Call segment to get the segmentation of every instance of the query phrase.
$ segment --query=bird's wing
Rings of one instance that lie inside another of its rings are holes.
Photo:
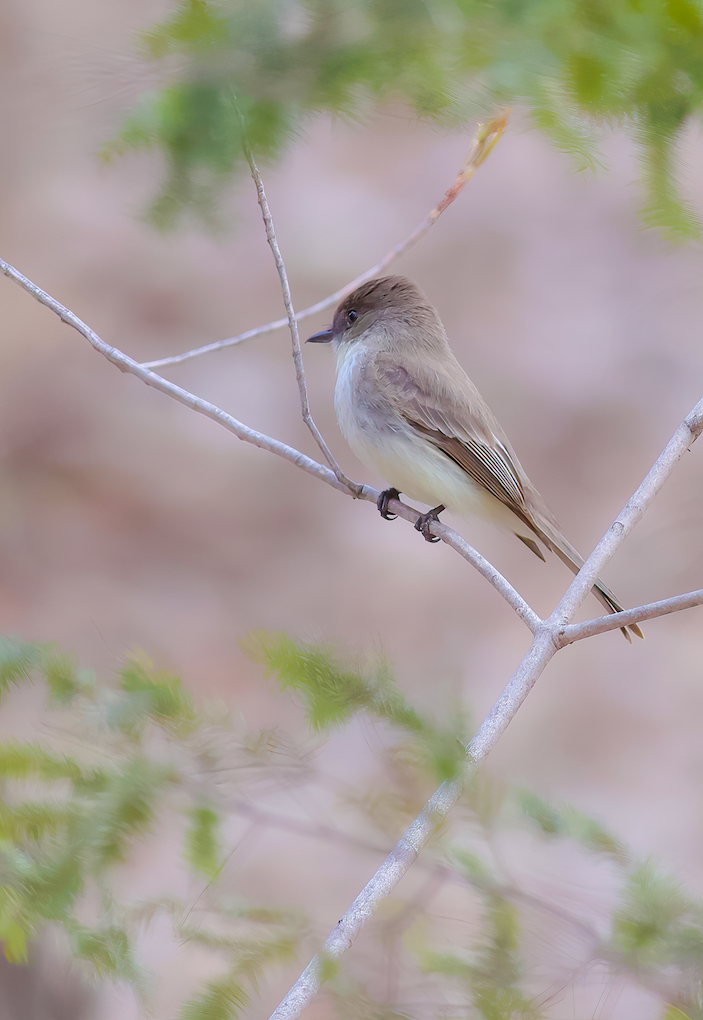
[[[499,500],[576,574],[584,560],[563,535],[555,519],[525,473],[500,427],[460,365],[455,360],[451,370],[423,364],[401,365],[389,355],[375,357],[373,367],[379,384],[399,415],[462,468],[477,483]],[[610,612],[619,612],[623,607],[599,578],[593,585],[594,594]],[[536,542],[516,531],[516,535],[540,558],[545,559]],[[629,629],[638,636],[642,636],[639,626],[633,625]],[[621,630],[630,641],[626,627]]]
[[[531,504],[534,491],[499,426],[485,406],[474,386],[457,363],[456,374],[429,369],[425,378],[418,372],[387,357],[376,357],[374,368],[383,391],[392,402],[396,412],[457,464],[479,485],[505,505],[535,533],[540,534],[531,517]],[[434,378],[430,378],[429,371],[434,371]]]

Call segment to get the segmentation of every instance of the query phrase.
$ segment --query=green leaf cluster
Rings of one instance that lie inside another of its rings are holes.
[[[295,955],[305,924],[297,911],[248,905],[210,891],[227,859],[222,844],[224,813],[217,796],[224,768],[231,772],[231,745],[238,740],[244,763],[270,773],[287,742],[275,735],[236,737],[229,727],[214,735],[212,717],[200,715],[178,677],[156,670],[143,658],[129,661],[114,683],[104,684],[77,670],[72,658],[50,646],[3,640],[0,644],[1,697],[21,683],[44,684],[47,718],[61,724],[45,728],[52,741],[0,740],[0,938],[7,959],[22,963],[31,941],[48,923],[64,932],[73,955],[95,979],[127,982],[146,1001],[149,977],[139,960],[138,935],[158,915],[168,918],[176,941],[205,949],[221,962],[220,969],[180,1007],[180,1020],[230,1020],[246,1010],[254,990],[270,969]],[[703,904],[651,864],[641,860],[595,820],[567,805],[555,806],[525,790],[513,790],[480,772],[466,779],[460,804],[422,857],[432,882],[457,884],[475,898],[480,921],[463,945],[446,947],[446,937],[411,933],[407,927],[414,915],[422,915],[421,934],[427,927],[427,891],[398,911],[391,902],[365,937],[380,937],[384,953],[400,936],[427,980],[438,982],[446,994],[460,992],[464,1014],[491,1020],[537,1020],[542,1014],[532,988],[523,910],[541,906],[508,872],[497,844],[509,829],[551,844],[568,841],[616,879],[610,930],[597,931],[562,905],[543,904],[544,916],[589,933],[594,957],[661,996],[667,1020],[703,1020]],[[408,703],[397,687],[390,665],[381,658],[344,655],[330,645],[300,642],[286,635],[257,633],[248,637],[245,648],[302,702],[312,731],[328,733],[362,715],[400,733],[401,743],[390,749],[391,783],[378,795],[362,787],[341,805],[358,807],[379,832],[396,837],[425,794],[421,786],[458,772],[465,757],[461,712],[454,713],[451,725],[439,726]],[[199,886],[188,902],[172,896],[130,905],[118,896],[116,877],[138,841],[151,838],[165,809],[182,817],[182,858]],[[340,1016],[392,1019],[402,1014],[349,976],[347,959],[325,961],[324,972]],[[343,831],[321,825],[320,838],[344,839]],[[85,923],[85,903],[100,904],[91,926]]]
[[[264,664],[269,674],[275,674],[282,689],[294,692],[302,702],[309,725],[315,731],[327,731],[345,724],[360,713],[413,737],[407,748],[410,760],[431,772],[433,778],[441,782],[455,776],[465,762],[466,721],[460,712],[453,713],[451,724],[441,725],[420,713],[408,703],[397,686],[391,665],[381,656],[366,660],[343,653],[328,644],[299,641],[284,633],[252,631],[240,644],[249,657]]]
[[[267,967],[274,963],[286,961],[294,955],[301,932],[301,918],[295,912],[272,908],[265,909],[236,906],[222,908],[222,916],[231,923],[228,929],[210,929],[191,920],[191,911],[185,912],[177,905],[171,912],[175,932],[178,938],[215,951],[225,951],[230,959],[226,971],[215,979],[208,981],[198,993],[183,1004],[179,1013],[179,1020],[230,1020],[249,1004],[250,997],[246,987],[257,983]]]
[[[208,805],[195,805],[188,811],[188,823],[184,840],[184,858],[194,871],[202,873],[210,878],[214,878],[220,870],[220,815]]]
[[[596,821],[569,805],[565,805],[558,808],[549,804],[528,790],[521,790],[516,793],[517,803],[526,816],[538,825],[545,835],[572,839],[590,852],[605,855],[613,859],[617,864],[627,864],[630,860],[630,856],[623,844],[600,826]]]
[[[463,800],[473,824],[470,837],[444,841],[444,875],[463,880],[475,893],[481,907],[481,918],[468,945],[439,951],[433,944],[439,936],[419,922],[408,934],[405,946],[416,954],[422,971],[443,979],[449,988],[460,989],[467,1016],[495,1020],[537,1020],[544,1016],[542,1002],[524,987],[534,978],[528,961],[530,937],[523,921],[523,908],[529,916],[540,910],[563,939],[570,928],[579,937],[590,935],[585,947],[592,959],[578,961],[574,975],[598,961],[649,991],[659,992],[666,1020],[703,1020],[703,904],[658,870],[651,861],[641,862],[596,821],[567,806],[556,807],[522,790],[501,789],[499,796],[488,777],[477,775]],[[570,908],[525,892],[505,866],[503,856],[495,847],[495,837],[526,821],[533,831],[550,842],[569,841],[613,870],[618,885],[609,934],[602,935]]]
[[[187,206],[212,222],[217,194],[240,167],[246,144],[261,158],[275,157],[320,112],[361,120],[377,102],[401,101],[418,116],[456,127],[512,104],[526,105],[535,124],[580,167],[593,167],[597,161],[595,138],[599,124],[615,125],[637,141],[648,195],[644,210],[645,220],[680,238],[698,234],[698,221],[677,193],[675,150],[686,120],[700,113],[703,96],[703,10],[692,0],[405,0],[179,0],[171,14],[141,37],[144,50],[154,60],[179,55],[184,61],[182,73],[161,91],[143,96],[106,155],[147,148],[164,154],[167,177],[150,213],[157,225],[170,226]]]
[[[487,906],[479,945],[469,962],[453,954],[427,953],[423,960],[424,970],[433,973],[440,973],[456,981],[466,989],[467,995],[478,1015],[486,1020],[538,1020],[542,1015],[532,1000],[523,993],[520,987],[522,972],[519,944],[521,926],[517,909],[500,895],[492,895]]]
[[[571,839],[588,852],[604,856],[615,867],[619,883],[619,902],[611,914],[611,933],[599,945],[599,957],[613,967],[636,976],[645,988],[661,990],[661,996],[673,995],[677,1001],[667,1009],[666,1018],[684,1017],[688,1020],[703,1020],[703,901],[686,892],[681,885],[659,870],[651,860],[640,861],[619,841],[586,815],[567,806],[557,808],[523,790],[515,795],[518,805],[548,839]]]
[[[216,764],[216,749],[208,744],[212,734],[211,720],[202,719],[179,678],[153,668],[144,658],[131,659],[120,672],[116,684],[103,684],[77,670],[71,657],[51,646],[0,639],[0,697],[19,684],[44,683],[46,695],[46,723],[61,722],[48,730],[68,737],[50,742],[0,740],[0,940],[8,961],[25,962],[28,944],[49,923],[65,933],[72,953],[95,979],[128,982],[144,1000],[148,978],[137,957],[136,941],[141,927],[159,913],[170,916],[175,938],[224,952],[223,974],[182,1008],[183,1018],[233,1018],[249,997],[245,987],[260,977],[265,967],[293,953],[302,928],[300,918],[270,909],[259,911],[243,906],[193,913],[193,905],[169,899],[135,907],[122,903],[116,891],[118,868],[128,861],[136,842],[152,835],[165,811],[183,816],[183,860],[191,872],[207,882],[200,895],[217,879],[224,859],[220,835],[222,812],[199,773],[203,763]],[[86,901],[100,901],[97,921],[90,927],[84,923]],[[220,925],[209,930],[202,917]]]
[[[151,759],[137,741],[109,746],[105,754],[97,750],[101,727],[113,728],[114,716],[98,712],[99,693],[92,678],[78,673],[70,657],[48,646],[3,639],[0,643],[0,669],[3,694],[12,685],[29,682],[35,677],[45,682],[48,709],[91,711],[93,746],[86,742],[87,727],[78,750],[70,753],[35,742],[11,740],[0,741],[0,868],[3,896],[0,912],[0,939],[10,959],[24,958],[26,944],[47,921],[60,922],[70,935],[76,956],[93,962],[97,974],[137,975],[123,933],[113,925],[90,932],[77,922],[77,909],[90,884],[100,882],[113,866],[126,860],[133,842],[151,829],[160,800],[177,780],[173,767]],[[110,692],[111,700],[131,699],[131,666],[124,672],[122,690]],[[161,720],[154,705],[145,701],[140,690],[142,723]],[[129,713],[135,720],[139,714],[133,705]],[[142,687],[149,687],[146,675]]]
[[[466,778],[461,803],[471,840],[448,842],[447,832],[440,833],[434,849],[445,847],[445,867],[468,884],[482,903],[483,921],[469,951],[439,951],[427,945],[418,954],[422,969],[461,989],[470,1015],[490,1020],[538,1020],[543,1015],[537,1000],[522,987],[529,968],[524,961],[520,890],[503,871],[501,860],[494,852],[495,834],[525,824],[547,841],[569,841],[614,870],[621,893],[612,914],[610,938],[591,935],[597,957],[641,982],[646,988],[660,988],[664,997],[675,987],[678,1008],[687,1017],[703,1020],[699,991],[703,984],[703,907],[647,862],[642,865],[624,844],[594,819],[568,805],[555,806],[525,789],[512,790],[480,773]],[[374,794],[358,793],[353,802],[379,830],[399,832],[420,807],[413,781],[418,768],[433,777],[457,774],[465,758],[466,735],[451,735],[451,728],[439,727],[408,704],[396,685],[390,665],[380,658],[373,660],[345,655],[328,644],[303,642],[281,633],[255,632],[242,642],[248,654],[276,676],[280,685],[300,699],[312,729],[326,731],[343,726],[360,713],[401,731],[405,739],[391,754],[397,773],[395,785]],[[350,986],[347,976],[335,968],[329,976],[340,1016],[392,1016],[386,1004],[374,1002],[365,989]],[[570,920],[576,932],[585,926],[576,915]],[[557,915],[568,922],[568,917],[560,907]],[[461,713],[454,713],[455,726],[460,724]]]

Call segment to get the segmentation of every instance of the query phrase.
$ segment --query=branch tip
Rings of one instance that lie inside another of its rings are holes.
[[[472,148],[455,180],[440,201],[407,237],[396,245],[373,266],[339,289],[320,301],[295,314],[296,323],[336,305],[358,287],[381,273],[394,261],[400,257],[424,237],[439,217],[456,198],[477,167],[487,158],[503,131],[509,114],[509,110],[484,125],[479,124]],[[289,322],[288,318],[281,318],[226,339],[218,341],[169,357],[141,363],[146,368],[155,368],[178,363],[248,341],[262,335],[285,327]]]

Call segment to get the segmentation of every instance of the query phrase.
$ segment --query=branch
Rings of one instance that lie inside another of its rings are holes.
[[[261,209],[269,245],[272,251],[278,272],[291,335],[293,357],[300,398],[302,415],[304,421],[338,480],[347,487],[354,496],[359,496],[361,486],[347,478],[337,463],[315,423],[310,412],[305,374],[296,318],[293,308],[291,292],[283,259],[278,245],[272,218],[259,171],[250,150],[246,147],[245,152],[256,187],[258,200]]]
[[[546,622],[545,626],[556,625],[557,633],[566,625],[606,565],[635,525],[639,522],[645,511],[664,484],[680,459],[691,447],[703,430],[703,398],[684,419],[640,486],[598,544],[581,569],[562,600]]]
[[[0,259],[0,270],[8,277],[13,280],[42,304],[51,310],[88,340],[95,349],[122,371],[134,375],[145,383],[190,408],[212,419],[242,440],[280,456],[337,489],[348,494],[348,488],[336,478],[332,471],[290,446],[246,426],[223,410],[153,372],[119,350],[106,343],[89,327],[73,313],[25,277],[10,265]],[[371,489],[363,498],[373,499],[375,491]]]
[[[0,258],[0,270],[37,300],[84,336],[96,350],[122,371],[134,375],[148,385],[218,423],[240,439],[279,456],[346,495],[351,495],[349,487],[336,477],[333,471],[288,445],[248,427],[218,407],[160,376],[104,341],[72,312]],[[482,574],[534,633],[541,623],[540,619],[508,581],[482,556],[454,531],[438,521],[433,527],[433,533],[457,552]],[[420,515],[417,511],[396,499],[388,505],[395,514],[414,524]],[[357,498],[376,503],[381,492],[364,484],[358,488]]]
[[[467,760],[462,775],[443,784],[434,794],[327,938],[320,953],[316,955],[273,1013],[270,1020],[295,1020],[320,987],[323,962],[330,958],[336,959],[351,946],[364,923],[372,916],[384,898],[390,894],[461,795],[465,780],[486,758],[519,709],[546,666],[560,648],[559,637],[606,564],[641,517],[680,459],[703,430],[703,399],[680,426],[640,486],[574,579],[552,614],[536,631],[532,646],[467,747]]]
[[[605,566],[640,519],[679,461],[703,430],[703,398],[683,421],[639,487],[583,565],[550,617],[542,623],[535,635],[533,644],[511,680],[473,738],[467,750],[469,757],[478,763],[484,759],[510,722],[550,660],[560,647],[559,636],[581,604]]]
[[[294,318],[299,322],[337,304],[360,285],[378,275],[395,260],[404,254],[426,234],[444,211],[456,198],[475,171],[487,157],[503,131],[508,118],[508,111],[484,125],[479,124],[472,148],[453,184],[445,193],[444,197],[406,238],[395,246],[376,264],[338,290],[322,300],[298,313]],[[174,364],[242,343],[253,338],[284,327],[289,324],[289,318],[282,318],[254,328],[235,336],[187,351],[181,354],[142,363],[144,367],[153,368]]]
[[[698,606],[703,604],[703,589],[647,604],[628,610],[596,618],[580,624],[572,624],[564,627],[557,636],[560,647],[588,637],[626,626]]]

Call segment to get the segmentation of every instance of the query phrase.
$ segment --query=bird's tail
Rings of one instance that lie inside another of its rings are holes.
[[[540,522],[538,535],[545,545],[552,551],[576,574],[584,563],[583,559],[557,528],[547,527],[548,521]],[[592,588],[593,593],[607,610],[612,613],[623,611],[623,607],[618,601],[610,590],[601,580],[597,579]],[[627,627],[620,628],[628,641],[632,641],[628,631],[643,639],[643,634],[637,624],[632,624]]]

